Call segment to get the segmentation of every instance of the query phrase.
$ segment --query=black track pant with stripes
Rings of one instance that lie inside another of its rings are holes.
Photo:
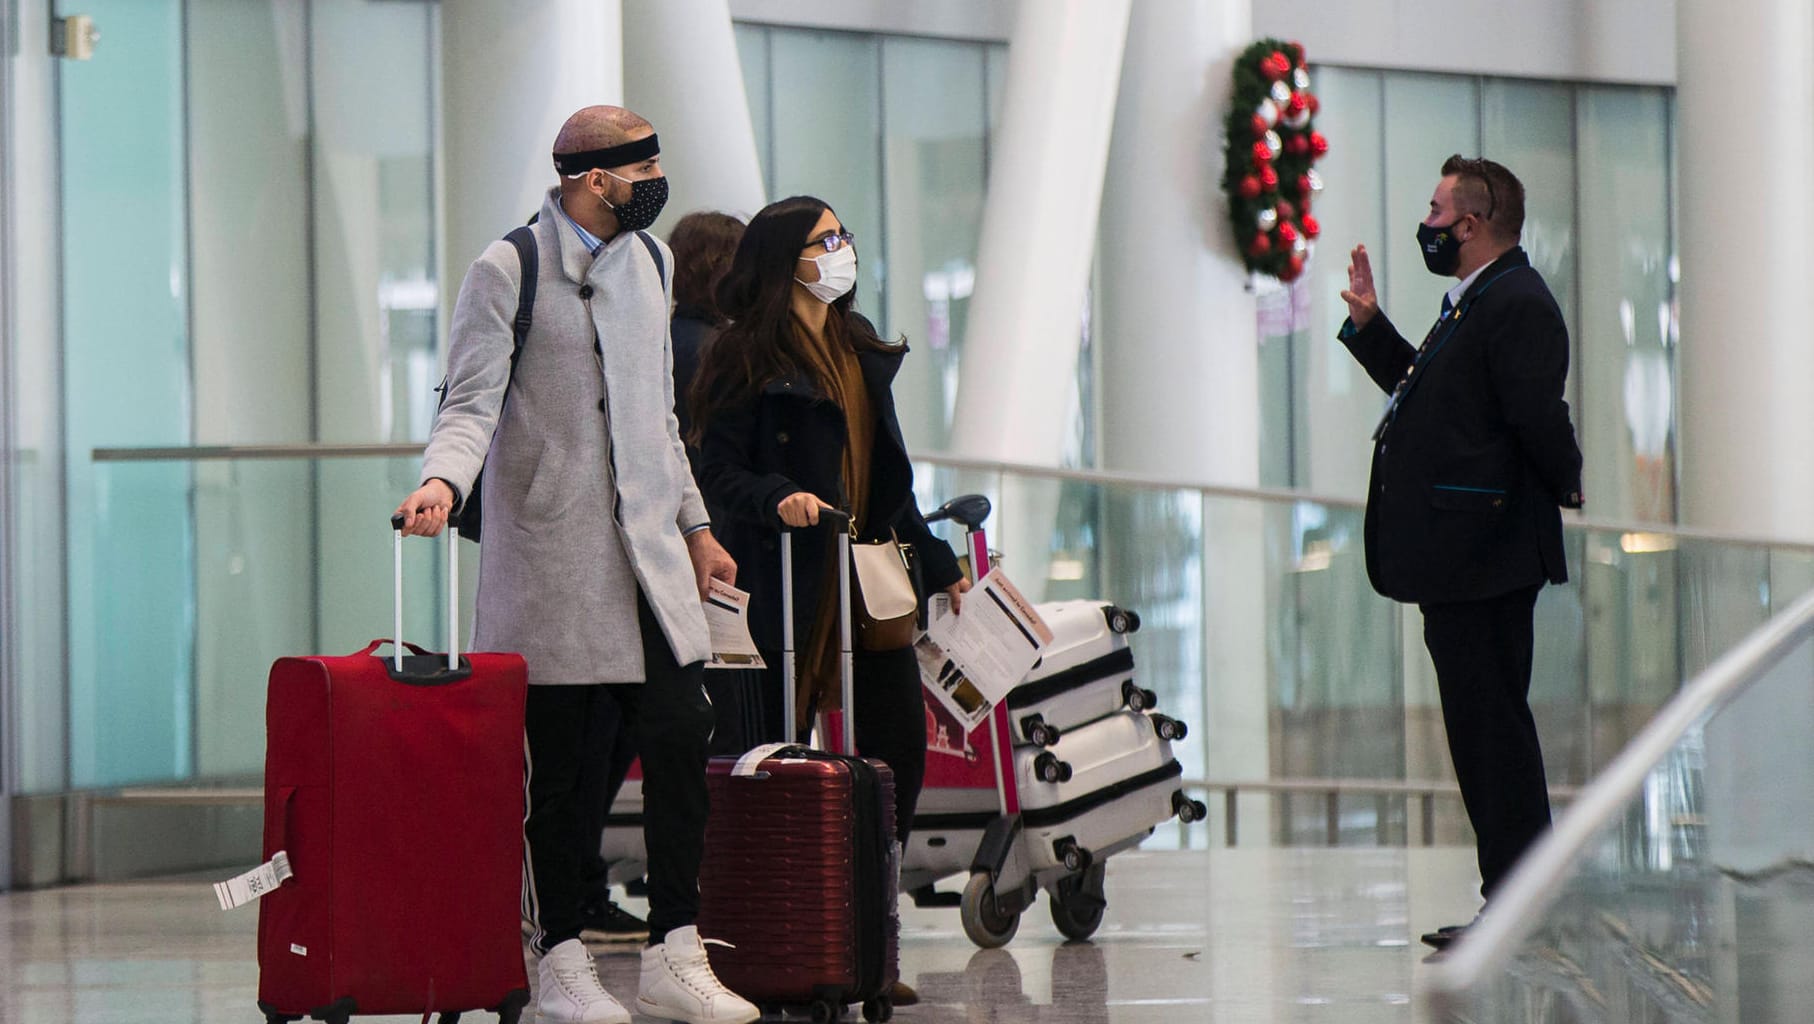
[[[645,600],[638,601],[646,668],[642,684],[538,685],[529,688],[525,728],[529,810],[525,826],[524,914],[535,928],[531,943],[538,955],[580,934],[586,843],[597,843],[596,810],[588,805],[589,788],[581,783],[588,762],[597,756],[585,746],[595,716],[616,711],[635,735],[643,766],[644,824],[648,861],[651,943],[661,942],[668,931],[694,923],[698,909],[698,877],[708,805],[704,770],[714,715],[704,692],[702,664],[678,665],[663,631]]]

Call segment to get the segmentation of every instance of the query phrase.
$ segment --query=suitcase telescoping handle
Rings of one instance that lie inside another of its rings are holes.
[[[841,689],[842,695],[842,754],[855,756],[854,721],[854,673],[849,575],[850,571],[850,515],[840,510],[821,508],[818,513],[820,525],[833,527],[837,533]],[[801,741],[795,736],[797,708],[796,693],[797,661],[796,626],[794,610],[794,567],[791,526],[782,525],[781,544],[784,688],[784,738],[790,743]]]
[[[446,616],[447,640],[447,671],[456,673],[459,668],[458,589],[458,554],[455,544],[456,529],[450,522],[445,529],[448,568],[447,573]],[[399,513],[390,517],[393,535],[394,603],[393,631],[394,671],[399,674],[404,672],[403,617],[403,536],[404,516]]]

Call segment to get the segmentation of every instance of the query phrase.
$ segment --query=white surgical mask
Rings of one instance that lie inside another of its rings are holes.
[[[830,304],[851,291],[854,287],[857,277],[857,261],[855,249],[848,243],[835,251],[811,258],[800,257],[801,261],[814,262],[818,268],[819,279],[810,283],[795,276],[795,280],[807,288],[809,292],[821,301]]]

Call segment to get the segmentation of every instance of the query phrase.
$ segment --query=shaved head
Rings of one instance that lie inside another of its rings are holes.
[[[653,132],[653,127],[646,119],[622,107],[603,105],[584,107],[570,116],[557,134],[553,149],[555,154],[567,154],[609,148],[646,137]]]

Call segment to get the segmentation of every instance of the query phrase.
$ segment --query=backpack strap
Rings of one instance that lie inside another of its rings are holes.
[[[524,345],[532,323],[539,268],[538,250],[532,227],[525,225],[514,229],[505,237],[515,249],[519,258],[520,274],[518,304],[512,324],[513,348],[511,359],[513,376],[516,361]]]
[[[647,232],[638,230],[636,234],[650,254],[656,265],[658,275],[665,291],[667,285],[667,272],[665,262],[655,241]]]

